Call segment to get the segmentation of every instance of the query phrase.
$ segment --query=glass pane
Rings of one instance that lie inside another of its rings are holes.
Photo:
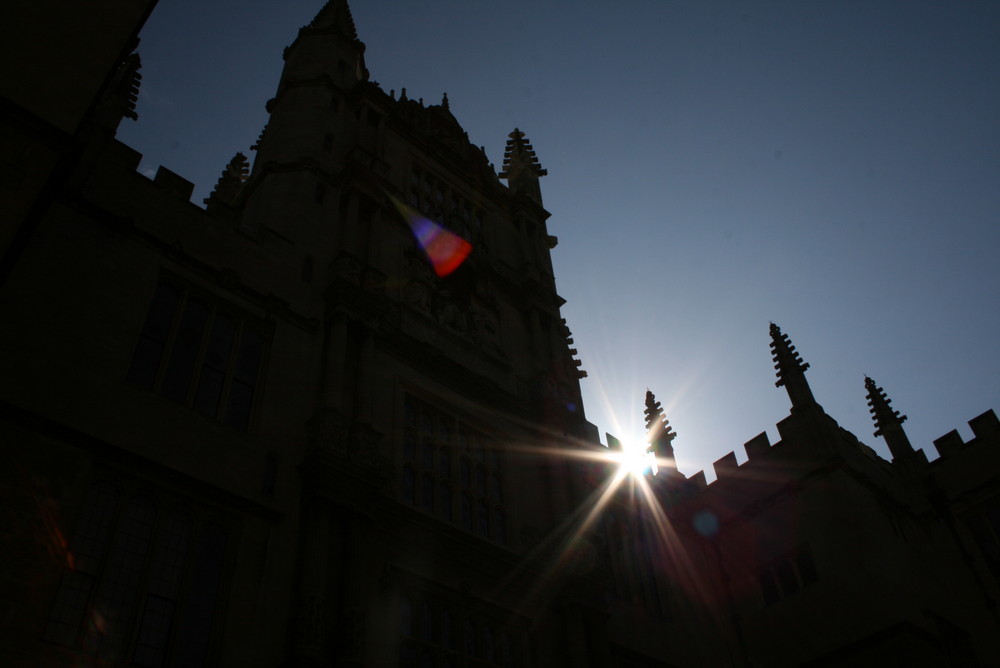
[[[478,511],[477,515],[478,519],[477,528],[478,533],[484,536],[489,536],[489,511],[485,502],[485,501],[480,500],[477,505]]]
[[[494,638],[492,630],[488,627],[485,627],[483,633],[483,650],[484,658],[489,662],[495,661],[494,642]]]
[[[484,467],[480,465],[476,467],[476,491],[480,494],[485,495],[487,491],[487,473]]]
[[[423,603],[420,608],[419,619],[419,624],[420,640],[428,643],[432,641],[433,637],[433,616],[430,607],[427,603]]]
[[[792,566],[790,562],[785,558],[776,563],[773,568],[781,589],[783,595],[786,596],[798,590],[799,584]]]
[[[801,581],[803,585],[815,582],[818,578],[814,562],[807,548],[802,548],[796,556],[796,563]]]
[[[409,642],[403,642],[400,647],[400,668],[414,668],[416,665],[416,648]]]
[[[205,365],[200,376],[193,405],[196,411],[213,418],[217,415],[225,377],[223,372]]]
[[[232,318],[225,314],[216,314],[205,355],[204,364],[225,372],[227,369],[235,335],[235,324]]]
[[[498,508],[494,510],[494,524],[495,540],[501,544],[506,544],[505,521],[505,515],[502,509]]]
[[[161,390],[163,395],[177,402],[185,401],[197,358],[208,316],[208,306],[200,299],[189,299],[184,312],[175,340]]]
[[[412,615],[412,607],[409,598],[404,595],[401,600],[400,609],[400,633],[405,637],[413,636]]]
[[[500,666],[512,666],[512,656],[511,647],[508,635],[506,633],[502,633],[500,637],[499,649],[500,651]]]
[[[247,430],[253,399],[253,387],[234,379],[230,386],[228,399],[228,403],[223,421],[228,424],[240,430]]]
[[[263,351],[264,342],[259,333],[249,327],[244,327],[240,343],[235,370],[234,377],[252,386],[256,381]]]
[[[472,530],[472,504],[470,496],[467,494],[462,494],[461,504],[462,522],[462,526],[467,530]]]
[[[449,521],[452,521],[452,502],[451,489],[450,485],[444,483],[440,485],[440,513],[443,518]]]
[[[43,634],[44,640],[72,647],[77,646],[78,636],[88,609],[88,602],[94,582],[93,576],[66,568],[63,573],[51,612]]]
[[[777,601],[780,597],[776,583],[770,571],[764,571],[759,574],[759,582],[765,604],[769,605]]]
[[[171,666],[196,668],[205,665],[207,658],[216,598],[221,581],[227,539],[222,527],[217,524],[205,524],[194,547],[194,558],[189,579],[184,592],[183,611],[178,617],[178,627],[174,652],[171,662]]]
[[[71,553],[74,561],[73,566],[77,571],[96,574],[104,552],[118,502],[118,490],[108,483],[97,483],[88,495],[71,543]]]
[[[450,419],[444,416],[440,416],[438,423],[438,439],[444,443],[449,443],[451,439],[451,434],[452,428]]]
[[[143,334],[150,339],[163,343],[167,341],[172,323],[178,306],[179,294],[177,290],[168,284],[160,284],[155,294],[143,328]]]
[[[446,649],[454,649],[454,643],[452,635],[452,621],[450,613],[447,611],[443,611],[441,617],[441,645]]]
[[[434,481],[430,475],[425,474],[421,478],[421,507],[429,511],[433,511]]]
[[[143,612],[133,660],[133,665],[157,668],[162,665],[175,605],[173,601],[150,595],[147,599]]]
[[[156,378],[164,348],[164,344],[142,335],[139,340],[127,376],[127,381],[144,389],[152,389]]]
[[[146,556],[150,545],[156,512],[151,499],[138,495],[130,498],[124,509],[122,521],[114,540],[104,572],[93,613],[95,621],[99,620],[85,639],[85,649],[101,657],[113,661],[123,659],[124,646],[133,618],[140,579],[145,566]]]
[[[416,458],[416,447],[417,439],[415,429],[407,427],[404,431],[404,458],[406,461],[413,462]]]
[[[413,469],[405,466],[403,474],[403,498],[411,504],[415,503],[415,477]]]
[[[175,510],[168,514],[159,530],[153,556],[149,585],[150,593],[171,600],[176,600],[191,531],[191,520],[187,515]]]
[[[472,621],[466,620],[464,624],[464,630],[463,634],[464,638],[464,650],[467,657],[474,657],[476,654],[476,630]]]

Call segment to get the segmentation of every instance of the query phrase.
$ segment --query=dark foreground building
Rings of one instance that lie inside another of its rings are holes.
[[[717,482],[681,475],[672,464],[674,436],[651,393],[647,398],[646,425],[662,466],[658,477],[620,477],[583,411],[578,363],[555,289],[539,178],[545,174],[523,132],[511,132],[500,176],[447,109],[387,93],[370,80],[346,1],[331,0],[285,52],[285,67],[252,163],[238,153],[202,207],[189,202],[193,185],[162,167],[153,181],[135,172],[141,156],[113,138],[119,120],[133,115],[139,60],[130,50],[153,3],[103,1],[104,23],[68,14],[62,2],[17,2],[17,34],[4,42],[30,50],[44,31],[63,31],[84,57],[55,59],[41,49],[23,73],[2,78],[3,223],[0,347],[0,664],[15,666],[788,666],[1000,666],[997,576],[1000,572],[1000,423],[991,411],[972,420],[972,442],[952,433],[934,442],[941,456],[932,462],[911,446],[883,391],[869,380],[869,403],[894,460],[887,463],[826,415],[808,389],[801,360],[777,326],[770,329],[777,370],[793,406],[773,446],[763,434],[745,445],[749,461],[739,467],[732,452],[715,463]]]

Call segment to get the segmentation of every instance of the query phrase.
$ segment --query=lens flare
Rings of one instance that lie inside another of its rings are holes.
[[[648,444],[624,443],[621,451],[618,455],[619,463],[619,467],[627,473],[635,477],[644,477],[648,472],[655,476],[658,472],[658,468],[656,460],[655,453],[647,451]]]
[[[444,277],[456,270],[471,253],[472,245],[466,240],[450,231],[443,226],[423,216],[414,209],[390,194],[386,193],[408,225],[428,258],[437,276]]]

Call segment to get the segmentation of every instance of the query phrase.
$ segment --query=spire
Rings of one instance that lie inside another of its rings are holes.
[[[447,93],[445,92],[442,99],[441,106],[442,107],[446,110],[450,110],[450,105]]]
[[[356,28],[347,0],[329,0],[319,11],[308,27],[315,29],[331,29],[352,40],[358,40]]]
[[[538,179],[548,173],[542,168],[531,144],[526,141],[524,133],[516,128],[509,135],[504,154],[503,171],[499,174],[500,178],[507,179],[510,190],[516,193],[522,192],[541,205],[542,201]]]
[[[647,439],[652,447],[658,461],[666,460],[669,466],[676,470],[676,465],[672,443],[676,437],[676,433],[672,432],[668,421],[664,416],[660,402],[656,401],[653,393],[647,389],[645,397],[645,424],[647,431]]]
[[[777,324],[771,323],[770,328],[771,341],[770,345],[778,379],[774,386],[779,387],[784,386],[789,396],[793,409],[817,405],[803,373],[810,367],[809,363],[804,363],[786,334],[783,334]]]
[[[874,436],[882,436],[885,440],[893,457],[893,461],[905,459],[913,455],[914,451],[902,427],[902,423],[908,418],[904,415],[900,415],[898,411],[892,409],[890,400],[882,388],[877,386],[873,379],[865,375],[865,385],[867,392],[868,403],[876,428]]]
[[[357,30],[347,0],[328,0],[318,12],[310,23],[300,28],[296,39],[284,52],[286,67],[282,77],[282,86],[287,83],[289,78],[297,80],[311,80],[323,75],[331,76],[339,87],[348,86],[360,81],[367,81],[369,77],[364,58],[365,46],[358,38]],[[297,48],[302,42],[309,42],[312,46],[303,49]],[[279,94],[283,88],[279,85]]]

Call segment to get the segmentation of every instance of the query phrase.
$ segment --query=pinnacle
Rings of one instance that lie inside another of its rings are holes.
[[[656,400],[654,395],[651,391],[646,389],[645,404],[646,407],[644,411],[647,434],[651,441],[661,435],[669,441],[672,441],[677,435],[672,432],[668,421],[665,417],[663,412],[661,403]]]
[[[886,427],[899,426],[907,419],[907,415],[900,415],[898,410],[892,409],[890,400],[882,387],[877,386],[874,380],[866,375],[865,380],[865,385],[867,392],[868,403],[876,429],[874,436],[881,436]]]
[[[645,399],[645,420],[647,431],[647,440],[658,458],[664,459],[670,462],[670,467],[676,470],[674,459],[674,452],[671,444],[677,435],[671,429],[669,422],[665,417],[660,402],[656,401],[655,397],[651,391],[647,389]]]
[[[537,178],[547,174],[547,170],[542,168],[532,146],[525,138],[525,133],[516,128],[509,134],[504,156],[503,171],[499,176],[507,179],[509,174],[525,170]]]
[[[794,373],[803,374],[811,365],[803,362],[801,357],[787,335],[783,333],[777,325],[772,322],[769,328],[772,340],[770,345],[777,375],[776,388],[785,385],[788,375]]]
[[[893,457],[893,461],[906,461],[912,459],[914,451],[901,425],[908,418],[892,408],[891,401],[883,389],[877,385],[873,379],[865,375],[865,385],[871,414],[876,427],[873,435],[883,437]]]
[[[773,321],[769,327],[771,339],[770,347],[772,352],[772,358],[777,375],[776,387],[785,387],[791,401],[793,410],[809,406],[818,408],[805,376],[805,371],[811,366],[804,362],[789,338]]]
[[[358,40],[356,28],[347,0],[328,0],[325,5],[321,8],[308,27],[320,29],[327,28],[334,28],[351,39]]]

